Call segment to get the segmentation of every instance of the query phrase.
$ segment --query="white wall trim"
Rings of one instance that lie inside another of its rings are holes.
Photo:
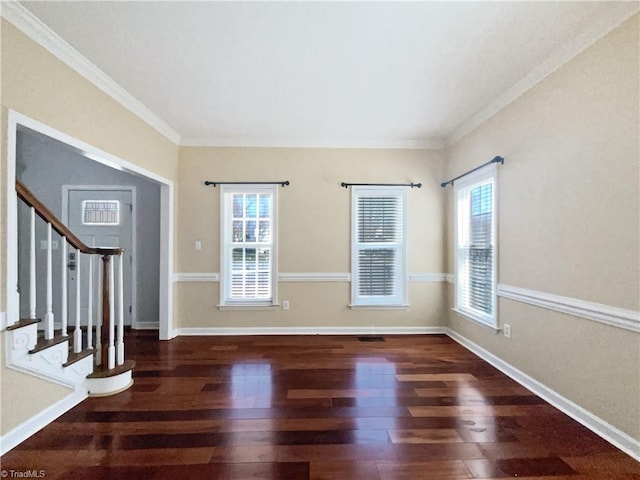
[[[410,273],[408,277],[408,282],[445,282],[447,279],[447,274],[443,273]]]
[[[62,415],[85,399],[87,396],[86,390],[79,389],[30,418],[26,421],[8,432],[0,438],[0,455],[3,455]]]
[[[278,279],[281,282],[347,282],[351,281],[351,274],[344,272],[301,272],[297,273],[280,273]]]
[[[561,296],[503,284],[498,284],[497,291],[498,296],[528,304],[571,315],[616,327],[640,333],[640,312],[587,301],[574,298]]]
[[[398,327],[377,327],[373,326],[363,327],[355,326],[353,327],[248,327],[244,328],[240,327],[234,328],[215,327],[201,328],[180,328],[176,330],[177,335],[184,336],[206,336],[239,335],[370,335],[374,334],[379,335],[406,335],[429,334],[442,334],[446,333],[446,327],[416,327],[412,326]]]
[[[6,312],[0,312],[0,331],[4,331],[7,326],[6,321]]]
[[[346,272],[298,272],[296,273],[278,273],[278,282],[351,282],[351,274]],[[220,280],[219,273],[215,272],[183,272],[173,274],[173,282],[217,282]],[[408,281],[413,282],[443,282],[448,281],[449,274],[441,273],[414,273],[408,275]]]
[[[158,330],[159,328],[159,322],[145,321],[142,322],[138,321],[135,327],[135,330]]]
[[[548,402],[555,407],[640,462],[640,442],[612,425],[533,378],[476,344],[451,329],[446,328],[446,333],[449,337],[480,357],[508,376]]]
[[[605,13],[599,13],[597,20],[589,23],[590,27],[585,31],[575,36],[569,41],[553,51],[548,58],[499,96],[453,130],[447,137],[445,143],[450,146],[475,129],[562,66],[567,63],[591,45],[628,19],[640,9],[638,2],[622,2],[618,4],[612,3]]]
[[[149,109],[122,87],[47,26],[17,1],[2,2],[1,15],[26,35],[44,48],[101,90],[148,124],[175,144],[180,144],[180,135],[163,120]]]
[[[159,290],[160,294],[159,303],[159,336],[160,340],[169,340],[172,336],[174,331],[173,322],[174,299],[173,296],[174,289],[173,285],[174,251],[174,187],[172,182],[161,185],[160,212],[161,216],[160,223],[160,255],[161,259],[159,271]]]
[[[173,273],[173,282],[219,282],[219,274],[211,272],[204,272],[200,273],[196,272],[187,272],[183,273]]]
[[[17,218],[18,202],[15,187],[17,127],[21,117],[15,112],[9,109],[7,121],[7,149],[6,172],[6,193],[5,204],[6,226],[5,267],[6,277],[5,285],[6,291],[6,325],[13,325],[20,320],[20,299],[18,291],[18,222]]]

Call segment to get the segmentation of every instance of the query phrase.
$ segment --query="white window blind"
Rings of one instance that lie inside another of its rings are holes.
[[[224,305],[241,304],[270,304],[274,302],[275,278],[275,239],[276,235],[275,216],[276,188],[271,186],[259,187],[230,187],[222,186],[223,207],[221,216],[222,248],[221,302]]]
[[[456,308],[462,312],[481,322],[492,326],[496,325],[496,245],[495,184],[494,169],[481,176],[476,176],[466,182],[456,186],[457,221],[456,230]]]
[[[404,214],[405,196],[404,189],[392,188],[376,188],[361,187],[353,188],[352,263],[352,305],[380,305],[405,304],[406,279],[405,270],[405,225]]]

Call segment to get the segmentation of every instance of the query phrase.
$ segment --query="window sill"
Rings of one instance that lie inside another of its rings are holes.
[[[217,305],[217,308],[222,311],[238,311],[265,310],[275,310],[280,308],[280,304],[226,304],[224,305]]]
[[[348,308],[355,310],[405,310],[403,311],[409,310],[410,306],[409,304],[384,305],[366,305],[350,304]]]
[[[503,330],[496,326],[488,324],[477,317],[467,312],[454,307],[453,306],[452,310],[465,319],[477,325],[485,328],[497,334]]]

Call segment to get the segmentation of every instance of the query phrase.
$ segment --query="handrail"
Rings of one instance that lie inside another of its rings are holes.
[[[120,255],[124,250],[120,248],[90,247],[83,242],[65,225],[41,202],[37,198],[25,185],[16,180],[16,190],[18,197],[24,201],[28,206],[33,207],[35,211],[44,221],[49,223],[56,232],[62,236],[66,237],[67,242],[82,253],[90,254],[109,255]]]

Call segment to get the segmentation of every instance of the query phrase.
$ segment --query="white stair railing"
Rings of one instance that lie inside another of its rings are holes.
[[[61,333],[64,337],[68,335],[68,290],[67,267],[67,244],[66,237],[62,235],[61,240]]]
[[[124,311],[123,278],[123,259],[124,255],[122,252],[119,256],[118,265],[118,327],[117,358],[117,365],[124,365]]]
[[[93,341],[93,291],[95,286],[94,282],[93,271],[94,257],[92,254],[88,259],[88,280],[87,285],[89,286],[88,291],[88,305],[87,328],[87,348],[94,348]]]
[[[93,349],[96,363],[103,371],[114,369],[125,364],[124,323],[124,259],[123,250],[116,248],[87,246],[63,224],[20,182],[16,182],[16,191],[18,196],[29,208],[28,270],[29,278],[22,279],[29,285],[28,311],[29,319],[37,320],[37,291],[38,285],[37,258],[36,215],[43,219],[46,227],[46,258],[45,312],[43,324],[45,340],[51,340],[55,338],[53,263],[53,231],[60,235],[60,287],[61,291],[59,318],[60,335],[66,337],[72,334],[71,347],[73,353],[78,354],[83,352],[83,329],[87,329],[86,348]],[[68,269],[75,267],[75,305],[69,305],[68,297],[70,290]],[[72,328],[69,320],[71,307],[75,309],[75,323]],[[95,275],[100,276],[97,287],[97,295],[98,301],[94,302]],[[94,268],[96,255],[102,258],[101,266]],[[88,308],[85,320],[83,306],[86,302]],[[75,257],[72,263],[68,257],[70,250]],[[81,269],[87,261],[84,275]],[[101,314],[95,315],[94,309],[98,310]],[[118,266],[114,264],[118,256]],[[83,281],[88,288],[82,287]],[[80,259],[86,254],[85,260]],[[62,342],[55,342],[56,346]]]
[[[30,213],[30,242],[29,257],[30,261],[29,266],[29,319],[34,320],[37,318],[36,307],[36,299],[37,295],[36,290],[36,280],[37,276],[36,271],[36,244],[35,221],[35,209],[31,206]]]
[[[82,341],[81,318],[81,253],[78,248],[76,251],[76,271],[75,294],[75,327],[73,341],[73,353],[80,353],[82,350]]]
[[[115,311],[114,304],[115,306],[114,275],[114,262],[112,257],[109,263],[110,274],[109,275],[109,303],[112,307],[109,312],[109,322],[108,355],[108,368],[111,369],[115,368]]]
[[[54,338],[54,325],[53,302],[53,286],[52,263],[52,227],[50,223],[47,223],[47,242],[46,287],[46,311],[44,319],[46,331],[45,332],[45,338],[50,339]]]

